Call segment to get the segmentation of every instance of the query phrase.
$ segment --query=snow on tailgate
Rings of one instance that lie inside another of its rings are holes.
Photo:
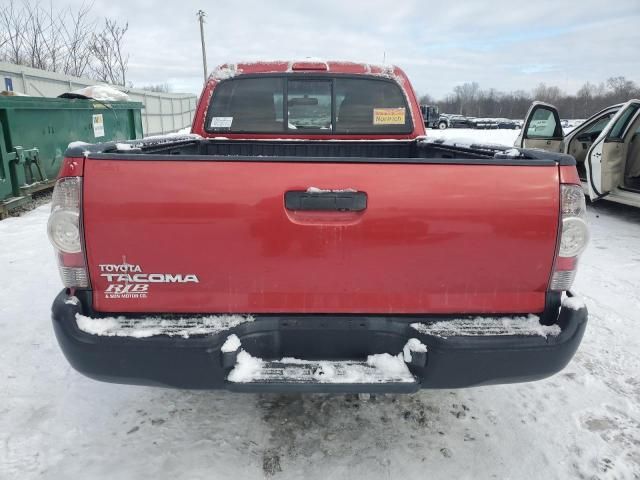
[[[149,317],[136,319],[117,317],[92,318],[76,313],[76,321],[80,330],[93,335],[104,336],[113,336],[143,338],[159,335],[176,336],[187,338],[192,335],[212,335],[235,327],[243,323],[251,322],[255,319],[251,316],[231,315],[222,315],[172,319],[156,317]]]
[[[549,336],[557,336],[562,331],[558,325],[542,325],[538,316],[531,314],[527,316],[513,317],[481,317],[456,319],[431,323],[412,323],[411,327],[423,334],[444,338],[458,336],[501,336],[510,335],[541,336],[545,338]]]

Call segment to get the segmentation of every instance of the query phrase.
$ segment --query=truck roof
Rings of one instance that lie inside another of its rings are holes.
[[[210,74],[210,80],[221,80],[244,74],[303,72],[319,72],[362,75],[376,75],[395,78],[402,83],[407,78],[403,70],[394,65],[382,65],[344,61],[327,61],[319,59],[305,59],[301,60],[284,60],[227,63],[220,65]]]

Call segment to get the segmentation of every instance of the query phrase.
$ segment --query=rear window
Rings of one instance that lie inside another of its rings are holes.
[[[372,134],[399,134],[412,132],[413,128],[410,111],[403,92],[397,83],[384,79],[340,77],[261,76],[244,78],[240,77],[223,81],[215,88],[206,119],[205,131],[219,133],[263,133]]]

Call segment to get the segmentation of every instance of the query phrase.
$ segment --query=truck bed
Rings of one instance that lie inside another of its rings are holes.
[[[499,145],[477,144],[462,145],[429,139],[419,139],[407,141],[389,140],[328,141],[324,140],[249,140],[201,139],[188,135],[117,143],[113,142],[72,148],[67,151],[66,156],[75,157],[88,153],[95,157],[99,155],[119,155],[110,158],[129,158],[155,160],[167,155],[184,157],[190,159],[212,160],[216,157],[226,157],[225,160],[271,161],[275,156],[284,161],[295,161],[299,159],[322,162],[348,158],[350,162],[362,159],[367,162],[388,163],[404,162],[421,163],[460,163],[508,165],[575,165],[575,160],[571,156],[530,149],[520,149],[517,154],[515,148]]]

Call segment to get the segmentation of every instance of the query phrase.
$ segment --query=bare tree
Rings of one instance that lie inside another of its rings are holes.
[[[23,33],[25,28],[25,21],[23,9],[17,10],[14,0],[9,0],[9,4],[0,10],[0,24],[4,33],[4,38],[0,54],[2,58],[12,63],[18,64],[22,64],[26,61],[25,54],[25,45]]]
[[[31,3],[25,0],[20,9],[16,8],[16,4],[11,0],[9,7],[2,11],[0,21],[5,29],[8,48],[4,49],[2,56],[13,63],[22,64],[37,68],[54,71],[59,71],[60,64],[65,52],[63,41],[60,34],[61,27],[66,21],[66,15],[61,15],[55,11],[52,2],[46,9],[38,3]]]
[[[534,99],[545,102],[550,103],[557,103],[559,99],[563,96],[563,92],[556,86],[548,86],[544,83],[540,83],[534,90],[533,93]]]
[[[123,40],[128,28],[128,22],[120,26],[115,20],[105,19],[105,24],[103,30],[93,36],[90,49],[94,60],[91,65],[92,71],[96,79],[106,82],[124,86],[126,85],[126,76],[128,65],[129,56],[123,52]]]
[[[420,97],[419,101],[421,105],[432,105],[436,103],[435,99],[430,95],[428,94],[427,94],[420,96]]]
[[[45,22],[44,37],[44,46],[48,63],[47,69],[54,71],[60,71],[63,57],[65,56],[63,40],[61,36],[61,26],[65,23],[66,17],[65,13],[54,12],[53,3],[50,1],[49,9],[44,11],[46,15]]]
[[[428,95],[423,95],[420,102],[438,105],[442,113],[460,113],[481,117],[492,117],[523,118],[528,110],[533,100],[541,100],[555,105],[565,118],[586,118],[599,111],[613,104],[624,102],[632,98],[640,98],[640,90],[636,83],[623,77],[613,77],[607,80],[607,88],[604,82],[596,84],[587,82],[573,95],[564,93],[559,87],[540,84],[530,93],[521,90],[505,93],[492,89],[480,89],[476,83],[468,83],[455,87],[453,92],[441,100],[436,102]]]
[[[479,86],[477,82],[472,82],[470,83],[465,83],[461,85],[454,87],[454,94],[458,102],[459,106],[459,114],[471,114],[470,108],[476,99],[479,90]]]
[[[61,34],[64,42],[66,53],[62,66],[63,73],[74,76],[83,76],[87,70],[91,60],[91,48],[92,32],[95,31],[96,24],[96,20],[91,20],[89,15],[94,3],[85,4],[84,2],[76,13],[69,11],[70,22],[64,22],[62,25]]]
[[[82,3],[78,9],[56,9],[52,0],[44,6],[37,0],[5,0],[9,3],[0,9],[0,59],[13,63],[76,76],[83,76],[88,74],[101,81],[125,85],[129,58],[124,49],[124,39],[129,24],[120,25],[115,20],[105,19],[104,25],[98,29],[96,19],[91,14],[93,3]]]
[[[47,70],[49,66],[47,57],[48,55],[45,38],[46,31],[45,20],[45,14],[39,3],[33,4],[25,1],[24,8],[25,18],[23,36],[24,40],[27,65],[36,68]]]
[[[638,88],[634,82],[629,80],[622,76],[615,77],[610,77],[607,81],[607,85],[614,95],[618,101],[626,101],[638,91]]]

